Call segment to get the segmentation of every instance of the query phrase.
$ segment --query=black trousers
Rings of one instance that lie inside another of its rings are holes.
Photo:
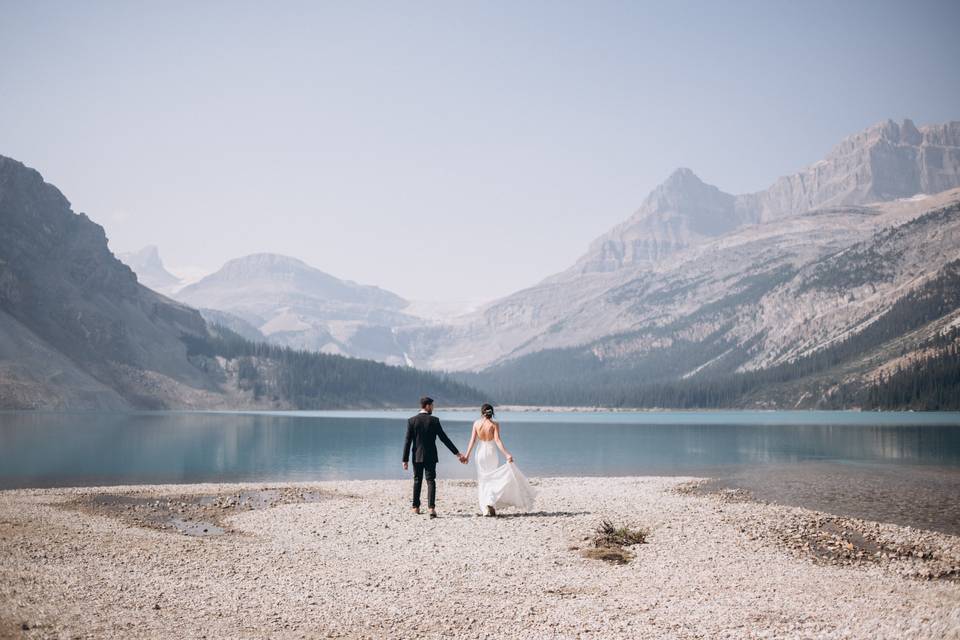
[[[428,498],[428,508],[435,508],[436,486],[436,462],[424,463],[413,462],[414,475],[412,507],[417,508],[421,506],[420,498],[423,478],[426,477]]]

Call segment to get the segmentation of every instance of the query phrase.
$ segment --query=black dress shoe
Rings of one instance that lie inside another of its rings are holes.
[[[430,511],[429,516],[431,519],[436,518],[438,517],[435,511]]]

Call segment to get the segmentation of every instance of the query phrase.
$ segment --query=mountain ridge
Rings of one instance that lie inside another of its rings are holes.
[[[960,186],[960,121],[924,125],[918,129],[909,118],[898,124],[889,118],[845,138],[831,149],[823,159],[806,166],[799,171],[779,178],[767,189],[742,196],[744,208],[750,210],[757,220],[767,220],[825,206],[852,205],[908,197],[918,193],[937,193]]]
[[[175,298],[196,307],[228,314],[257,329],[270,343],[297,348],[378,360],[389,364],[406,365],[406,361],[393,336],[393,328],[421,322],[403,311],[410,303],[400,296],[382,288],[342,279],[320,270],[297,258],[273,253],[257,253],[230,260],[217,271],[177,292]],[[232,328],[241,330],[240,323],[226,319]]]
[[[605,292],[621,291],[618,295],[636,295],[646,287],[663,287],[667,278],[680,279],[679,269],[694,267],[706,278],[714,267],[705,253],[732,246],[727,259],[802,263],[860,240],[883,224],[898,224],[937,199],[897,183],[888,189],[882,188],[890,158],[916,167],[910,184],[960,187],[960,121],[917,128],[908,120],[901,126],[888,120],[848,137],[835,146],[826,158],[773,183],[767,191],[735,196],[702,182],[690,169],[677,170],[645,199],[643,205],[629,218],[592,242],[589,249],[572,267],[537,284],[490,303],[454,324],[411,331],[401,329],[413,363],[441,369],[475,371],[542,349],[582,344],[602,335],[625,331],[652,320],[603,296]],[[716,227],[693,224],[706,220]],[[809,172],[820,178],[811,181]]]
[[[105,230],[81,213],[75,213],[62,193],[35,170],[18,161],[0,155],[0,409],[271,409],[409,406],[426,391],[448,403],[480,400],[478,392],[443,376],[346,357],[303,352],[246,340],[225,328],[207,323],[197,310],[141,285],[133,271],[110,252]]]
[[[956,351],[960,343],[960,195],[958,188],[942,199],[950,203],[878,230],[860,241],[794,268],[787,263],[756,273],[742,272],[739,281],[747,286],[728,288],[692,313],[680,313],[579,345],[534,351],[475,373],[461,375],[461,379],[511,402],[592,404],[641,407],[672,406],[778,408],[843,408],[884,403],[872,393],[885,378],[895,378],[904,366]],[[960,394],[948,402],[949,386],[933,389],[935,407],[957,407]],[[688,283],[678,282],[672,291],[681,292]],[[642,295],[664,297],[655,289]],[[706,287],[711,283],[694,281],[694,287]],[[681,404],[656,404],[667,399]],[[937,384],[952,384],[946,376]]]
[[[134,272],[109,252],[105,230],[83,214],[73,213],[69,202],[56,187],[45,182],[39,173],[15,160],[0,155],[0,309],[7,316],[0,342],[4,345],[0,379],[0,404],[16,404],[26,388],[46,390],[31,397],[74,397],[58,382],[61,370],[77,380],[82,376],[91,393],[89,402],[95,405],[142,404],[151,402],[150,385],[159,380],[178,380],[196,389],[201,396],[213,389],[203,375],[187,362],[179,335],[205,332],[205,323],[197,312],[139,285]],[[154,381],[127,376],[129,368],[152,371]]]
[[[430,375],[308,352],[319,351],[451,371],[502,400],[562,403],[562,393],[604,404],[670,401],[762,407],[827,407],[874,397],[864,389],[880,383],[909,388],[899,363],[952,353],[960,336],[960,312],[949,294],[960,268],[960,123],[923,126],[886,121],[843,140],[822,160],[777,181],[765,192],[735,196],[702,181],[688,168],[677,169],[649,195],[631,217],[599,237],[571,268],[450,322],[428,323],[405,312],[410,303],[389,291],[337,278],[288,255],[254,254],[230,261],[215,273],[167,298],[141,285],[133,271],[110,254],[103,229],[72,209],[63,194],[21,163],[0,158],[0,405],[32,406],[46,398],[56,406],[319,406],[338,397],[367,402],[341,385],[362,370],[383,380],[378,393],[385,394]],[[434,382],[457,397],[476,397],[474,391],[438,378]],[[942,397],[950,376],[944,374],[935,390]]]
[[[639,209],[628,219],[592,242],[589,251],[575,263],[573,267],[562,275],[577,274],[598,271],[614,271],[628,264],[652,264],[673,252],[684,249],[701,240],[728,232],[744,223],[737,213],[735,197],[705,183],[687,167],[677,169],[648,195]]]
[[[273,284],[299,284],[295,281],[299,278],[307,280],[307,285],[322,287],[322,293],[332,299],[347,302],[365,302],[372,298],[384,306],[401,308],[407,304],[406,300],[394,293],[373,285],[361,285],[353,281],[341,279],[314,267],[297,258],[275,253],[260,252],[232,259],[226,262],[220,269],[183,289],[178,295],[185,299],[195,296],[197,292],[212,283],[239,279],[243,280],[268,274],[275,276],[283,276],[285,280],[275,280]]]
[[[825,207],[858,205],[907,197],[920,193],[936,193],[960,186],[960,120],[918,128],[907,118],[901,125],[889,119],[846,138],[832,148],[823,159],[776,180],[765,190],[746,194],[732,195],[702,181],[688,168],[678,168],[648,195],[639,209],[627,219],[593,241],[585,255],[560,276],[578,275],[590,271],[608,271],[635,264],[648,265],[678,250],[682,250],[705,239],[721,235],[741,226],[774,220]]]

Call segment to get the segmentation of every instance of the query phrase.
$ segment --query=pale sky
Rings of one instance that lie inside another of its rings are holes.
[[[169,268],[213,270],[232,257],[266,251],[293,255],[336,276],[385,287],[411,299],[489,299],[521,289],[571,265],[595,237],[631,214],[648,192],[679,166],[689,166],[703,179],[733,193],[757,190],[824,155],[841,138],[887,118],[912,118],[918,124],[960,119],[960,1],[920,2],[379,2],[0,2],[0,152],[37,169],[81,210],[103,225],[117,253],[156,243]]]

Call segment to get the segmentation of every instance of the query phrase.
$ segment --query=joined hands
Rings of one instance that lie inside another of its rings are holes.
[[[462,464],[467,464],[469,460],[468,456],[465,455],[461,453],[457,455],[457,456],[459,460]]]

